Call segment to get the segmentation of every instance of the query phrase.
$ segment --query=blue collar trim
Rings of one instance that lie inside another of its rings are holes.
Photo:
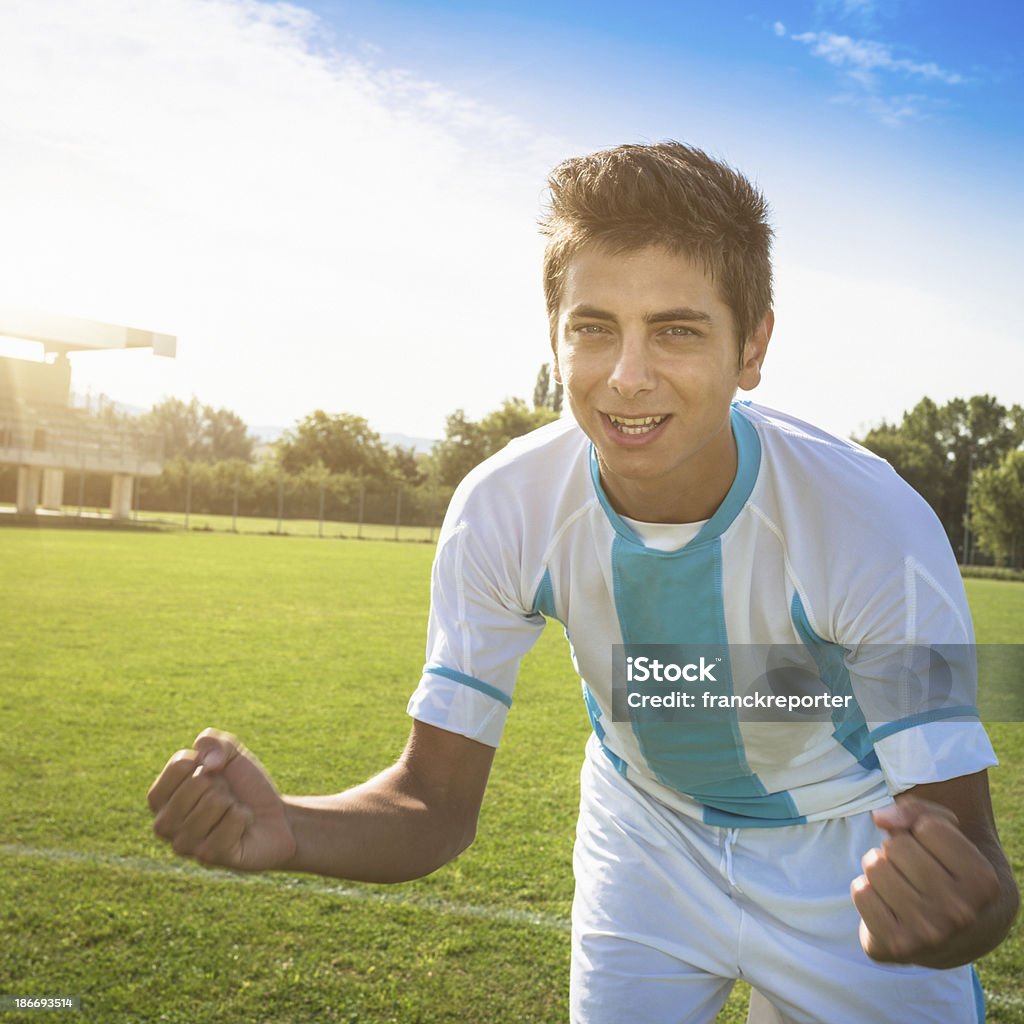
[[[749,498],[757,479],[761,460],[761,444],[755,426],[740,412],[735,402],[730,411],[731,428],[737,445],[738,461],[736,476],[727,494],[718,509],[700,531],[681,551],[715,539],[726,531],[739,514]],[[612,507],[601,485],[599,464],[596,449],[592,442],[589,447],[591,475],[596,493],[606,516],[618,535],[630,543],[643,546],[643,541]],[[651,552],[670,555],[675,552]]]

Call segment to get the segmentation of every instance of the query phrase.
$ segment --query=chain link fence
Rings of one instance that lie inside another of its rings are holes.
[[[160,477],[135,477],[133,490],[132,519],[138,522],[169,524],[192,530],[434,542],[453,489],[429,482],[381,481],[309,470],[300,474],[286,474],[271,466],[253,466],[243,462],[204,463],[175,460],[166,464]],[[65,473],[63,514],[73,516],[107,516],[110,498],[110,477],[85,471]],[[4,467],[0,469],[0,502],[14,502],[16,467]]]

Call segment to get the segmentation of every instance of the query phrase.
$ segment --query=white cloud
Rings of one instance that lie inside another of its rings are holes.
[[[776,21],[773,26],[774,33],[778,37],[785,37],[786,33],[786,29],[784,24],[780,21]]]
[[[844,20],[851,20],[863,25],[875,24],[877,15],[891,13],[899,6],[899,0],[817,0],[815,7],[816,14],[820,17],[837,17]]]
[[[879,5],[877,0],[841,0],[841,8],[844,15],[862,16],[867,15],[874,14]]]
[[[885,96],[870,92],[845,93],[834,97],[834,103],[851,105],[865,110],[878,118],[882,123],[892,127],[897,127],[910,120],[921,120],[931,118],[935,112],[944,109],[946,105],[942,101],[922,93],[914,93]]]
[[[457,405],[481,413],[510,393],[526,393],[546,349],[535,219],[545,170],[565,153],[565,143],[537,137],[529,125],[434,83],[373,64],[372,47],[359,47],[357,56],[332,53],[322,44],[315,15],[295,6],[251,0],[177,0],[141,5],[131,0],[7,0],[0,14],[0,271],[6,302],[177,334],[179,357],[173,364],[132,354],[75,356],[75,383],[144,405],[170,392],[232,407],[252,422],[289,422],[318,406],[366,415],[378,429],[434,434]]]
[[[847,91],[833,97],[833,101],[859,107],[867,111],[888,126],[896,127],[909,120],[926,118],[947,106],[949,101],[934,92],[927,93],[922,90],[935,86],[957,86],[967,81],[960,73],[946,69],[931,61],[918,61],[895,55],[891,47],[875,40],[861,39],[826,31],[790,33],[790,38],[807,46],[812,55],[839,69]],[[912,93],[891,91],[894,79],[914,79],[919,91]],[[863,5],[865,10],[870,10],[870,5]]]
[[[790,36],[795,40],[807,44],[814,56],[821,57],[836,67],[849,67],[862,72],[882,71],[897,73],[930,81],[938,81],[951,85],[963,83],[964,79],[959,73],[947,71],[933,62],[918,62],[905,58],[896,58],[889,47],[876,41],[855,39],[829,32],[806,32]]]

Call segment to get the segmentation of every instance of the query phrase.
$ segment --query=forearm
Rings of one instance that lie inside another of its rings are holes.
[[[417,787],[413,776],[399,763],[362,785],[332,796],[284,797],[287,818],[295,839],[295,853],[280,869],[310,873],[356,881],[381,882],[402,882],[429,874],[458,855],[472,840],[475,826],[444,810],[444,801],[433,801]]]

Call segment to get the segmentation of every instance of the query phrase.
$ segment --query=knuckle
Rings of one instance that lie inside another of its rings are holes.
[[[237,745],[237,738],[231,733],[222,731],[215,728],[206,728],[196,737],[196,744],[200,741],[206,741],[209,743],[217,743],[229,745]]]
[[[888,856],[892,856],[899,857],[907,853],[912,847],[916,845],[915,841],[908,833],[900,833],[886,839],[883,843],[882,850]]]
[[[183,856],[189,856],[192,852],[192,844],[189,837],[179,831],[171,840],[172,847],[177,854]]]
[[[875,941],[867,952],[869,957],[873,960],[883,963],[888,963],[897,962],[899,958],[892,948],[890,944],[885,944]]]
[[[888,862],[881,857],[872,857],[870,853],[862,861],[862,869],[869,882],[877,882],[879,878],[884,877],[888,867]]]
[[[948,833],[951,827],[956,828],[957,818],[949,811],[949,815],[932,812],[922,816],[915,825],[913,830],[915,835],[928,839],[937,838],[944,833]]]
[[[190,788],[190,794],[195,798],[196,802],[206,797],[212,789],[212,779],[208,772],[203,771],[193,775],[187,783]]]
[[[886,957],[889,961],[896,962],[904,962],[909,960],[914,950],[914,944],[905,936],[901,933],[897,933],[889,938],[886,943]]]
[[[935,921],[927,920],[920,923],[917,930],[918,934],[919,945],[927,949],[941,945],[950,935],[953,930],[945,924]]]
[[[945,910],[952,930],[964,929],[974,923],[976,915],[973,907],[964,900],[959,898],[952,898],[947,904]]]
[[[888,940],[882,941],[876,936],[872,936],[872,940],[869,945],[864,950],[871,959],[880,962],[893,962],[896,958],[892,943]]]
[[[216,846],[209,837],[198,846],[194,852],[194,856],[198,863],[206,867],[215,866],[219,863],[218,852]]]

